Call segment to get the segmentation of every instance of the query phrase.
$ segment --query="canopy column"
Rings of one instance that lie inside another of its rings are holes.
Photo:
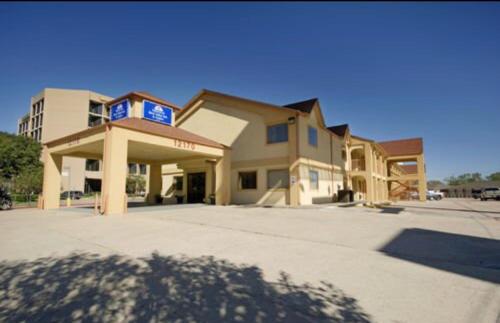
[[[103,170],[101,206],[101,210],[105,215],[114,214],[122,214],[126,213],[127,204],[126,187],[127,165],[128,141],[126,133],[121,133],[125,130],[115,127],[107,127],[104,141]]]
[[[231,192],[230,188],[231,172],[231,151],[224,148],[223,157],[218,160],[216,164],[215,171],[215,193],[216,205],[228,205],[231,201]]]
[[[43,202],[41,206],[44,210],[51,209],[55,209],[59,208],[60,202],[61,173],[62,167],[62,156],[50,152],[46,146],[43,153],[44,166],[43,183]]]
[[[156,202],[156,196],[161,195],[162,187],[162,179],[161,164],[151,164],[150,166],[149,179],[149,184],[147,202],[150,204],[155,204]]]

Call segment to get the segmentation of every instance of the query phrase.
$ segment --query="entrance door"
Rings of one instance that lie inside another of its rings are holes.
[[[188,173],[188,182],[187,203],[203,203],[205,196],[205,173],[204,172],[200,173]]]

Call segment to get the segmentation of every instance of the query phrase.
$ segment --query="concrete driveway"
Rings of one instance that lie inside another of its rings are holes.
[[[458,199],[424,203],[408,202],[382,209],[325,207],[293,208],[222,207],[194,205],[166,207],[140,208],[124,216],[91,216],[89,210],[71,209],[49,212],[34,210],[0,212],[0,321],[42,321],[53,320],[98,321],[261,322],[333,322],[337,321],[370,322],[500,322],[500,202],[484,202]]]

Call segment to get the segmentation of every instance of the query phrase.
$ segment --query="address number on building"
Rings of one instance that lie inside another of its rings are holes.
[[[193,143],[188,141],[178,140],[175,139],[174,142],[174,146],[177,147],[181,148],[190,149],[194,150],[195,148],[195,144]]]

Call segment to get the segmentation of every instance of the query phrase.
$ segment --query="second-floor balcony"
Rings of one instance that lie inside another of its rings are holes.
[[[360,158],[356,159],[352,159],[351,162],[351,170],[354,171],[365,171],[366,169],[365,163],[365,159],[363,158]]]

